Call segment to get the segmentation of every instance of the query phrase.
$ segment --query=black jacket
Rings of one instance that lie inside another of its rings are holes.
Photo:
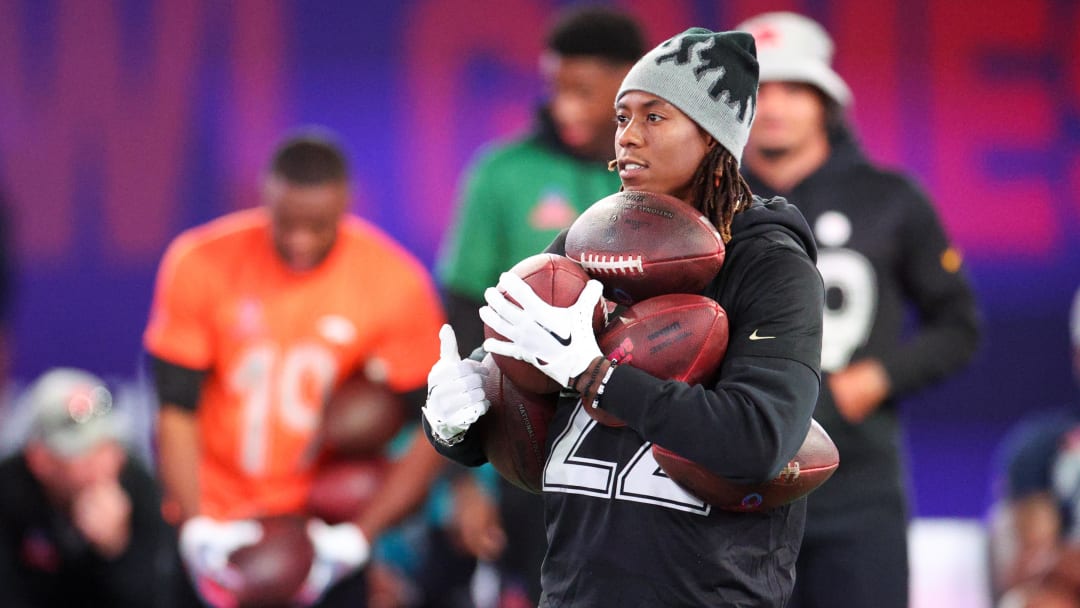
[[[24,457],[20,454],[0,462],[0,606],[7,608],[67,608],[146,607],[163,605],[168,574],[164,570],[171,556],[168,530],[160,514],[160,495],[150,474],[130,457],[120,474],[120,482],[132,503],[132,533],[127,551],[114,560],[108,560],[95,553],[74,527],[66,515],[57,511],[46,498],[43,489],[29,471]]]
[[[863,424],[851,425],[838,414],[825,381],[815,415],[839,448],[841,465],[831,480],[810,496],[808,531],[839,526],[857,510],[873,508],[905,509],[896,400],[931,385],[962,367],[973,355],[978,341],[979,321],[973,293],[963,271],[959,254],[950,244],[939,219],[927,198],[907,177],[872,166],[844,128],[831,133],[831,155],[823,166],[788,192],[776,192],[751,173],[745,174],[752,189],[762,195],[782,195],[800,209],[815,232],[819,250],[818,267],[825,285],[826,297],[822,368],[826,374],[865,357],[880,359],[890,377],[893,393]],[[915,331],[905,331],[910,313],[914,313]]]
[[[615,368],[601,406],[628,423],[623,429],[595,425],[572,396],[562,399],[548,430],[544,493],[549,549],[543,565],[543,606],[784,606],[790,596],[805,514],[804,501],[762,513],[729,513],[710,507],[658,473],[649,448],[654,441],[733,480],[762,481],[772,478],[796,453],[806,435],[818,389],[823,291],[814,263],[816,247],[801,214],[782,199],[758,200],[735,218],[724,266],[704,293],[717,300],[729,315],[730,344],[715,385],[707,387],[657,379],[627,365]],[[475,465],[486,459],[471,430],[463,443],[452,448],[436,445],[440,452],[460,462]],[[754,333],[771,339],[750,340]],[[562,252],[558,239],[552,249]]]

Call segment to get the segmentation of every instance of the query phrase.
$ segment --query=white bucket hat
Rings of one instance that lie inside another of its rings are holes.
[[[789,12],[771,12],[759,15],[741,23],[735,29],[750,32],[755,38],[757,45],[757,55],[760,68],[760,83],[782,81],[807,83],[815,86],[844,108],[853,102],[851,91],[844,81],[831,67],[834,48],[833,42],[822,26],[815,21],[804,16]]]

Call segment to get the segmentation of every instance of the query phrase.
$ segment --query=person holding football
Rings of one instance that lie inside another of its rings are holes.
[[[184,565],[202,600],[215,606],[234,605],[236,584],[227,562],[232,551],[258,541],[262,533],[257,517],[302,512],[312,484],[324,398],[343,380],[358,372],[380,381],[418,408],[424,401],[424,376],[438,354],[435,334],[444,317],[432,280],[417,260],[375,226],[348,214],[349,174],[343,152],[330,134],[308,129],[282,140],[270,161],[263,186],[264,206],[235,212],[180,234],[168,248],[160,265],[151,313],[144,339],[152,364],[159,401],[159,469],[171,514],[180,525],[179,546]],[[356,521],[330,525],[314,518],[307,529],[315,551],[314,564],[295,602],[301,605],[365,605],[365,567],[373,538],[417,507],[445,462],[421,439],[398,461],[375,499]]]
[[[805,515],[805,499],[753,514],[720,511],[659,474],[648,447],[658,443],[730,480],[757,484],[774,478],[799,449],[807,433],[818,392],[823,300],[813,237],[800,212],[781,198],[765,200],[753,195],[738,170],[756,108],[758,69],[754,40],[749,34],[693,28],[664,42],[641,58],[624,78],[615,99],[615,161],[624,189],[672,195],[705,215],[727,242],[723,268],[702,292],[727,310],[731,336],[724,363],[708,386],[658,379],[629,365],[618,365],[603,357],[592,330],[592,311],[601,297],[602,284],[590,281],[575,304],[565,308],[546,305],[517,276],[503,273],[496,288],[488,288],[480,318],[506,339],[485,340],[485,350],[527,361],[565,387],[550,427],[543,490],[549,546],[542,569],[542,606],[784,606],[791,594]],[[442,356],[429,372],[424,424],[437,451],[465,465],[479,465],[487,460],[471,425],[488,410],[478,361],[458,358],[454,331],[448,325],[441,330]],[[598,424],[589,411],[604,410],[626,423],[618,428]],[[565,232],[547,248],[556,254],[564,251]]]

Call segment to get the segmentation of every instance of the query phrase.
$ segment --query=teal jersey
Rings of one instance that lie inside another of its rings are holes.
[[[446,238],[437,268],[437,275],[446,290],[481,301],[484,289],[495,284],[500,273],[526,257],[540,252],[584,210],[597,200],[618,191],[621,184],[617,173],[608,171],[605,164],[581,159],[553,147],[534,135],[490,150],[475,161],[468,172],[454,224]]]

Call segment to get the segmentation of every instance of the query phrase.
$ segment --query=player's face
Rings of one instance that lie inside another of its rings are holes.
[[[692,178],[710,147],[710,138],[694,121],[668,102],[651,94],[631,90],[616,103],[616,126],[615,149],[619,175],[625,188],[671,195],[693,204],[690,198]]]
[[[792,82],[769,82],[759,85],[757,108],[748,143],[748,149],[766,156],[778,156],[796,152],[826,136],[825,125],[825,105],[819,92],[812,85]]]
[[[587,156],[604,160],[608,159],[610,140],[613,129],[611,118],[611,103],[631,64],[618,65],[598,58],[582,57],[564,57],[548,52],[542,59],[542,72],[550,91],[549,103],[554,124],[561,141],[577,153]]]
[[[273,241],[276,251],[290,269],[301,272],[315,268],[326,258],[336,241],[338,225],[346,209],[348,197],[348,185],[344,182],[333,182],[311,185],[296,185],[276,176],[272,176],[267,179],[264,196],[271,216]]]

